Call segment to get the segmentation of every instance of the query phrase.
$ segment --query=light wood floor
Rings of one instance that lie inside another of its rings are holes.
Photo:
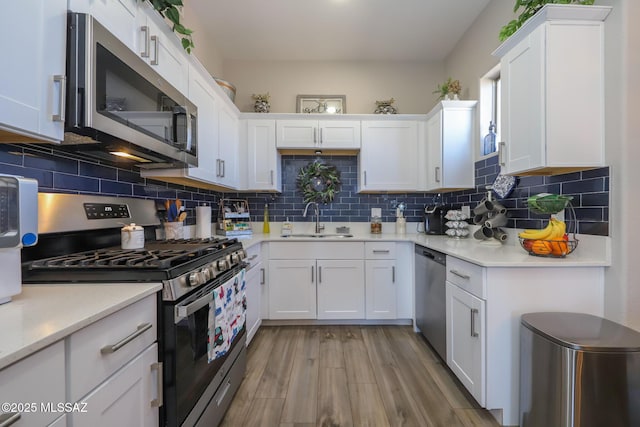
[[[408,326],[324,326],[268,326],[260,329],[248,349],[248,365],[245,377],[222,423],[226,427],[263,426],[267,427],[348,426],[444,426],[498,426],[489,413],[478,406],[442,363],[425,341]]]

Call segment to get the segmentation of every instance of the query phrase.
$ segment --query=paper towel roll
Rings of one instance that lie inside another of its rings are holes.
[[[196,238],[211,238],[211,206],[196,206]]]

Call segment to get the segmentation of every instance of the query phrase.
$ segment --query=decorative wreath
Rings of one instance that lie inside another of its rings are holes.
[[[340,182],[340,174],[335,166],[325,164],[318,161],[314,161],[306,166],[301,168],[297,178],[297,183],[298,187],[303,193],[303,201],[306,203],[310,202],[327,203],[331,202],[336,194],[339,190]]]

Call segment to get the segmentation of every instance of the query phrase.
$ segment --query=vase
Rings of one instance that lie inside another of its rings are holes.
[[[455,101],[459,100],[459,98],[458,94],[453,94],[453,96],[452,100],[457,100]]]
[[[270,104],[266,101],[255,101],[254,107],[254,111],[258,113],[269,113],[270,109]]]

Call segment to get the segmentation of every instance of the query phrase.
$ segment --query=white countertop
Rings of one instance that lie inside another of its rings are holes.
[[[11,302],[0,305],[0,369],[5,367],[49,345],[96,321],[162,289],[162,283],[128,283],[126,284],[84,284],[23,285],[21,294],[14,296]]]
[[[261,242],[284,241],[292,242],[363,241],[397,241],[412,242],[463,260],[485,267],[605,267],[611,265],[610,252],[610,237],[603,236],[577,235],[579,242],[575,251],[563,258],[541,257],[530,255],[521,247],[517,238],[518,230],[510,229],[504,229],[510,234],[506,243],[500,243],[492,239],[485,241],[480,241],[470,237],[462,239],[456,239],[445,236],[428,235],[420,233],[395,234],[393,223],[384,223],[383,228],[383,233],[376,235],[362,230],[362,227],[351,227],[353,237],[347,238],[282,237],[278,232],[263,234],[254,232],[251,238],[240,239],[245,248]],[[308,233],[307,229],[301,230],[294,227],[294,233]],[[281,229],[277,225],[270,228],[275,231]],[[413,226],[407,225],[407,230],[412,230]],[[333,233],[333,228],[325,233]]]

